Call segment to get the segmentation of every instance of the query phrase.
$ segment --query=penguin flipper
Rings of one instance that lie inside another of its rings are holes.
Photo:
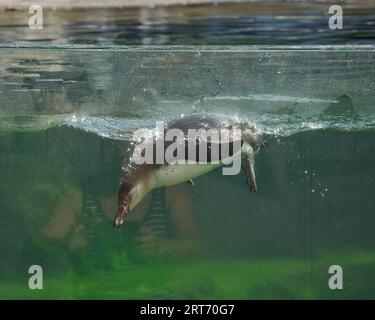
[[[254,154],[252,151],[252,147],[251,149],[242,160],[242,166],[245,172],[247,179],[247,183],[251,192],[257,192],[257,188],[255,172],[255,163]]]

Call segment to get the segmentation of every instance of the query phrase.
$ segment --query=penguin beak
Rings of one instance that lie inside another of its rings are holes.
[[[115,229],[117,230],[120,228],[129,212],[129,205],[123,205],[119,206],[118,212],[114,220],[113,224]]]

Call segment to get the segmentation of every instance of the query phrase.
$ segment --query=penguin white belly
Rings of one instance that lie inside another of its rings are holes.
[[[201,164],[194,162],[188,164],[180,163],[165,165],[160,166],[154,173],[154,178],[156,183],[156,187],[167,186],[171,186],[185,182],[204,174],[217,168],[236,160],[240,160],[243,153],[250,146],[246,143],[244,143],[241,151],[231,157],[224,160],[219,163],[213,164],[209,163]]]
[[[196,177],[204,174],[222,165],[220,164],[173,164],[169,165],[164,165],[157,169],[154,177],[156,181],[157,187],[166,186],[170,186],[182,183],[190,180]]]

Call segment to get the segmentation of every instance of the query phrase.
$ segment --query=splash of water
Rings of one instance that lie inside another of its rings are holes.
[[[321,130],[333,130],[350,132],[375,131],[375,115],[371,114],[364,116],[357,113],[349,96],[342,96],[334,100],[315,98],[273,95],[265,94],[254,94],[246,96],[221,96],[204,98],[199,102],[187,103],[180,101],[172,104],[163,102],[159,105],[144,109],[141,114],[115,116],[111,115],[77,113],[54,115],[46,115],[0,116],[0,132],[30,132],[44,130],[55,127],[66,126],[80,130],[113,140],[131,140],[135,130],[143,128],[148,129],[154,128],[157,121],[169,121],[194,112],[211,113],[224,113],[240,117],[254,123],[260,132],[277,137],[284,137],[303,132]],[[263,103],[256,107],[249,107],[248,103],[245,107],[237,106],[235,101],[248,100],[252,100],[272,102],[267,108]],[[211,104],[216,101],[225,101],[224,105]],[[285,107],[280,107],[284,102],[289,102]],[[319,110],[315,114],[311,114],[311,110]]]
[[[131,140],[135,130],[142,128],[154,128],[156,121],[167,120],[173,120],[162,118],[148,118],[130,119],[118,117],[102,116],[78,116],[74,114],[70,115],[32,116],[22,116],[0,119],[0,132],[32,132],[44,130],[55,127],[67,126],[76,129],[95,134],[101,137],[116,140]],[[375,119],[371,118],[363,119],[352,119],[343,117],[327,116],[326,117],[316,116],[303,118],[297,115],[264,114],[253,117],[250,120],[255,123],[260,132],[277,137],[287,137],[291,135],[307,131],[326,130],[333,130],[349,132],[368,131],[375,131]],[[247,118],[245,115],[240,117]]]

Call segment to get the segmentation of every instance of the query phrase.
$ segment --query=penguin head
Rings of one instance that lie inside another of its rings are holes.
[[[128,215],[130,211],[136,207],[137,205],[146,195],[152,188],[150,178],[147,178],[145,169],[142,166],[137,169],[129,173],[122,179],[118,193],[118,209],[117,214],[113,222],[115,229],[119,229]]]

